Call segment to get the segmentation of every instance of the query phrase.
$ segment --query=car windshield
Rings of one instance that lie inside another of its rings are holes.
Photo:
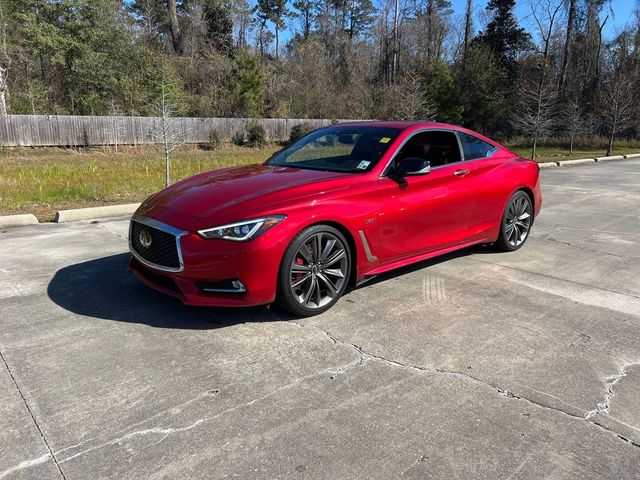
[[[273,155],[265,164],[272,166],[281,166],[341,172],[367,172],[373,168],[401,131],[401,129],[369,126],[334,126],[317,130],[307,135],[283,150]]]

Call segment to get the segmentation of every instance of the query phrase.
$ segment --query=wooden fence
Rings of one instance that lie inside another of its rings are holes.
[[[162,143],[159,135],[161,118],[155,117],[111,116],[70,116],[48,115],[10,115],[0,117],[0,146],[72,146],[129,145],[156,143]],[[185,143],[208,143],[210,132],[217,131],[222,141],[231,141],[235,133],[244,131],[248,123],[253,120],[264,127],[268,140],[277,141],[288,139],[292,127],[306,121],[316,128],[330,124],[332,120],[322,119],[286,119],[264,118],[259,119],[237,118],[197,118],[177,117],[169,119],[173,137],[178,137]]]

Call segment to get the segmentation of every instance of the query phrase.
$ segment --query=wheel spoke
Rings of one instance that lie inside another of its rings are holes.
[[[334,253],[330,258],[326,260],[323,264],[324,267],[328,267],[334,264],[345,256],[345,252],[342,248],[340,250]]]
[[[299,252],[304,259],[309,264],[313,263],[313,255],[308,245],[308,243],[304,243],[299,250]]]
[[[311,273],[308,273],[305,275],[300,279],[291,284],[292,288],[296,288],[302,284],[306,281],[311,277]]]
[[[320,263],[322,263],[330,254],[334,247],[336,243],[336,240],[332,239],[331,239],[327,241],[325,246],[319,259]]]
[[[319,273],[317,277],[324,283],[327,288],[329,296],[333,298],[337,292],[337,288],[336,287],[323,273]]]
[[[517,217],[519,221],[520,220],[524,220],[530,218],[530,214],[525,210],[521,215]]]
[[[526,199],[525,198],[521,198],[520,205],[521,208],[520,209],[518,218],[526,213],[528,208],[528,203]]]
[[[323,271],[325,274],[340,278],[344,278],[344,276],[343,272],[339,269],[324,269]]]
[[[291,269],[291,273],[306,273],[311,271],[311,267],[307,265],[300,265],[293,263]]]
[[[320,284],[318,280],[318,276],[317,275],[314,279],[315,285],[315,294],[316,292],[315,298],[315,302],[317,307],[319,307],[321,302],[321,293]]]
[[[312,242],[313,248],[312,246],[313,256],[313,263],[315,263],[319,261],[322,253],[322,234],[320,233],[313,237]]]
[[[317,282],[316,278],[312,278],[310,282],[301,299],[301,303],[305,305],[307,305],[310,299],[316,288]]]

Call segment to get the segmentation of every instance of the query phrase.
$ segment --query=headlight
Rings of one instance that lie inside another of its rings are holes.
[[[274,226],[287,217],[284,215],[275,215],[267,217],[249,220],[201,230],[197,231],[199,235],[207,239],[223,239],[237,241],[246,241],[256,237]]]

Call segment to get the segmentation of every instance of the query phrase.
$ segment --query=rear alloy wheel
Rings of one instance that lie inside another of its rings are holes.
[[[344,237],[337,229],[324,225],[317,225],[306,229],[296,236],[285,252],[280,270],[279,287],[279,303],[286,310],[296,315],[303,316],[313,316],[325,311],[335,304],[346,288],[349,278],[351,263],[351,253]]]
[[[533,207],[529,197],[524,191],[518,191],[512,196],[507,204],[503,217],[501,225],[500,235],[497,243],[500,248],[506,251],[514,251],[520,248],[525,242],[528,237],[533,220]]]

